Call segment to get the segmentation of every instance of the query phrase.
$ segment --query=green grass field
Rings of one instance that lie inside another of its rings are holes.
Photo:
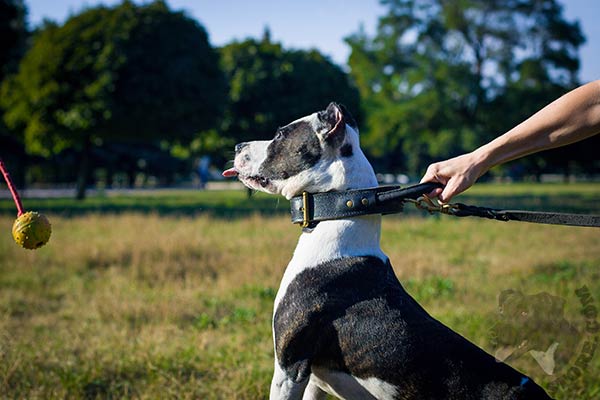
[[[78,203],[67,199],[25,200],[25,207],[47,213],[54,227],[50,244],[37,251],[24,251],[13,242],[10,233],[14,212],[10,201],[0,200],[0,398],[95,398],[252,399],[267,398],[273,360],[270,321],[275,293],[300,231],[288,222],[288,201],[256,194],[249,201],[244,192],[174,192],[157,195],[101,197]],[[527,294],[546,292],[565,300],[564,316],[583,332],[592,315],[584,313],[576,290],[587,286],[592,297],[589,310],[600,310],[600,230],[592,229],[425,216],[414,210],[410,214],[384,217],[382,244],[404,286],[431,314],[491,353],[494,349],[493,327],[498,320],[497,297],[503,289],[518,289]],[[458,200],[479,205],[600,213],[600,186],[591,184],[571,185],[480,185]],[[557,377],[547,375],[528,354],[510,363],[535,378],[558,399],[597,399],[600,395],[600,347],[591,355],[580,347],[566,366],[577,370],[562,376],[563,388],[551,387]],[[580,343],[600,341],[600,333],[585,333]]]

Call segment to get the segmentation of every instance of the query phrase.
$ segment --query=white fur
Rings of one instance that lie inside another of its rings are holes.
[[[254,180],[249,177],[259,175],[259,170],[267,155],[267,149],[271,141],[254,141],[247,144],[249,150],[243,150],[240,154],[240,156],[235,158],[234,163],[234,168],[241,173],[238,177],[246,186],[252,189],[265,191],[269,193],[273,193],[272,191],[266,190],[268,188],[263,188]]]
[[[309,381],[308,378],[305,382],[296,383],[291,380],[280,367],[276,359],[275,359],[273,376],[270,389],[270,400],[285,399],[302,399]]]
[[[234,165],[240,172],[240,178],[247,186],[270,193],[283,194],[288,200],[304,191],[315,192],[337,191],[373,187],[377,185],[375,173],[360,148],[358,132],[346,124],[346,132],[344,142],[352,145],[353,153],[352,157],[341,157],[335,151],[324,151],[321,160],[311,168],[285,180],[273,180],[268,187],[261,187],[254,181],[245,181],[245,176],[251,176],[258,173],[260,165],[266,156],[266,150],[271,141],[249,142],[247,153],[252,155],[244,160],[245,152],[236,157]],[[311,233],[302,232],[292,258],[285,271],[274,304],[275,312],[292,279],[304,270],[334,259],[356,256],[375,256],[386,262],[387,257],[380,248],[381,222],[381,215],[371,215],[338,220],[320,222]],[[360,379],[347,374],[321,369],[313,370],[310,378],[303,382],[295,383],[284,373],[276,358],[270,396],[271,399],[301,399],[321,399],[324,391],[344,399],[392,399],[396,393],[394,386],[376,378]],[[316,127],[316,113],[296,121],[307,120]]]
[[[317,368],[314,368],[310,381],[326,392],[342,399],[394,399],[397,394],[397,390],[395,386],[374,377],[370,377],[366,379],[358,378],[345,373]]]
[[[381,224],[381,215],[371,215],[360,217],[320,222],[312,232],[301,234],[293,256],[284,274],[275,302],[275,309],[293,278],[303,270],[333,259],[344,257],[372,255],[386,261],[387,257],[380,248]],[[376,186],[377,182],[375,174],[370,164],[360,149],[359,144],[358,133],[347,125],[345,142],[353,145],[353,156],[345,158],[324,158],[312,168],[286,180],[281,189],[281,193],[289,199],[304,190],[310,192],[324,192],[334,190],[358,189]]]
[[[379,258],[385,262],[388,258],[379,247],[380,235],[381,216],[376,215],[340,220],[320,222],[311,233],[302,233],[293,256],[284,273],[275,301],[275,310],[293,278],[305,269],[314,267],[324,262],[344,257],[361,256],[371,255]]]
[[[381,215],[371,215],[346,219],[320,222],[312,232],[301,234],[293,256],[284,274],[275,302],[275,309],[293,278],[303,270],[333,259],[344,257],[372,255],[386,261],[387,257],[380,248],[381,224]],[[354,152],[352,157],[331,160],[323,159],[312,168],[288,179],[282,189],[282,193],[289,199],[303,190],[310,192],[322,192],[336,190],[358,189],[377,186],[377,181],[374,171],[358,145],[358,132],[346,125],[346,137],[345,142],[352,144]],[[308,186],[305,182],[311,182]]]
[[[372,255],[386,262],[387,257],[380,247],[381,215],[371,215],[346,219],[320,222],[312,232],[301,234],[292,258],[285,271],[275,301],[275,311],[289,284],[302,271],[327,261],[343,257]],[[314,167],[287,180],[280,192],[288,199],[296,195],[302,190],[313,192],[367,188],[376,186],[377,182],[375,174],[370,164],[360,149],[358,134],[352,127],[346,126],[346,142],[353,146],[353,156],[347,158],[323,159]],[[312,373],[310,380],[321,389],[342,399],[362,399],[375,398],[380,399],[393,398],[396,392],[394,386],[375,378],[359,379],[347,374],[323,370]],[[306,182],[312,182],[307,187]]]

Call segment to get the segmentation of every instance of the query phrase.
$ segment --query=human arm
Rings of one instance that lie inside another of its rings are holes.
[[[431,164],[420,182],[438,182],[443,184],[445,188],[434,190],[431,195],[446,203],[454,196],[462,192],[474,184],[476,180],[494,166],[537,152],[565,145],[582,140],[600,132],[600,79],[577,88],[571,91],[548,105],[526,120],[499,137],[469,153],[444,161]]]

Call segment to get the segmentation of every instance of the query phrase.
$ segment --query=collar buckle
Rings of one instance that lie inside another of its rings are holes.
[[[303,219],[300,223],[301,228],[308,228],[311,224],[311,222],[309,218],[309,206],[310,208],[309,199],[309,193],[305,191],[302,194],[302,209]]]

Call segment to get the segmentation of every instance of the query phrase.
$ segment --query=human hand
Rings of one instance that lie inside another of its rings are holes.
[[[420,182],[438,182],[444,185],[444,188],[435,189],[429,193],[429,197],[437,197],[441,203],[445,203],[449,202],[451,198],[472,186],[475,182],[486,170],[484,166],[478,160],[476,153],[468,153],[448,160],[435,163],[430,165]]]

